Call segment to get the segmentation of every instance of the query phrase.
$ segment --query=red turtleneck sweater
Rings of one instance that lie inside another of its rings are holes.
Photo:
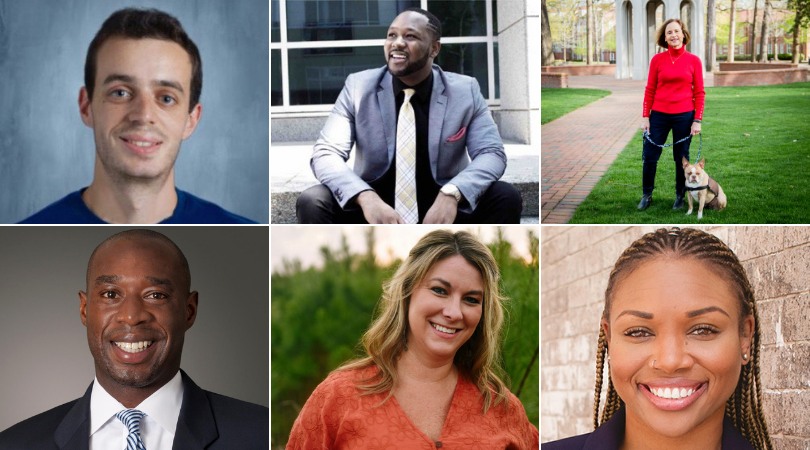
[[[651,110],[672,114],[680,113],[695,110],[695,119],[702,120],[704,107],[705,94],[701,61],[699,57],[686,51],[683,45],[678,50],[669,47],[667,51],[655,55],[652,59],[645,94],[643,106],[643,117],[649,117]]]

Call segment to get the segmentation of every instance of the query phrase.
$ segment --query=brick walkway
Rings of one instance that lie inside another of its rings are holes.
[[[600,75],[596,76],[572,76],[568,78],[570,88],[591,88],[607,90],[613,93],[542,126],[541,163],[541,224],[567,223],[573,215],[577,207],[581,204],[640,127],[642,103],[646,81],[618,80],[611,76]],[[703,82],[707,87],[713,85],[713,77],[707,73]]]

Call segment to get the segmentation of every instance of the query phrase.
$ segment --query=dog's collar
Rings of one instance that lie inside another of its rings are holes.
[[[704,185],[692,188],[694,187],[685,186],[685,189],[689,191],[695,191],[704,190],[708,189],[708,185]]]

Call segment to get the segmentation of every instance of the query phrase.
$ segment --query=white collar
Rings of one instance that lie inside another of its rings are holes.
[[[176,375],[167,383],[134,408],[139,410],[147,415],[169,433],[175,434],[183,397],[184,388],[179,370]],[[90,402],[90,435],[92,435],[119,412],[127,408],[108,393],[95,378],[93,385]]]

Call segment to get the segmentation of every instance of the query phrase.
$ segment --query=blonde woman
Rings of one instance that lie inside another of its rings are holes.
[[[367,357],[347,363],[333,372],[313,392],[293,426],[287,449],[467,449],[536,449],[539,445],[538,431],[528,420],[522,405],[497,375],[499,356],[498,346],[503,318],[502,299],[498,286],[500,273],[490,250],[469,233],[438,230],[425,235],[416,245],[391,279],[385,283],[376,318],[362,339]]]
[[[543,450],[697,449],[716,450],[773,450],[762,408],[759,360],[760,329],[755,298],[745,271],[735,254],[718,238],[699,230],[661,229],[644,235],[622,253],[609,277],[597,351],[593,432],[543,445]],[[607,386],[600,420],[603,387]],[[602,380],[606,364],[608,379]]]

